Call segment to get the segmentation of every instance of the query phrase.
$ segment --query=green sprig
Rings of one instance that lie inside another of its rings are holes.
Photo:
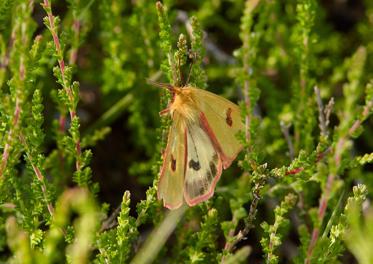
[[[265,252],[266,263],[274,264],[279,262],[279,257],[275,255],[275,250],[281,245],[281,241],[285,234],[282,230],[289,224],[289,220],[286,219],[286,215],[289,211],[295,204],[297,200],[297,196],[290,192],[284,199],[279,206],[276,207],[274,211],[275,217],[274,224],[270,226],[267,222],[263,222],[261,225],[266,235],[260,241],[263,248],[264,254]]]

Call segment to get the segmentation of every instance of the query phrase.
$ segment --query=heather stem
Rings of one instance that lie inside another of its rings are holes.
[[[326,116],[325,118],[324,108],[321,97],[319,88],[315,86],[314,89],[314,91],[316,95],[316,99],[318,107],[319,113],[319,126],[321,131],[321,135],[326,137],[328,134]]]
[[[53,205],[48,201],[47,188],[46,184],[45,183],[45,178],[41,170],[34,161],[28,145],[23,135],[21,134],[20,133],[19,138],[21,142],[25,147],[25,149],[26,155],[28,159],[37,178],[41,185],[41,189],[43,193],[43,197],[47,206],[48,211],[53,218],[54,209]]]
[[[17,98],[16,101],[15,109],[13,117],[12,127],[9,131],[6,143],[4,149],[2,157],[2,159],[0,167],[0,179],[2,178],[4,171],[7,165],[7,163],[9,156],[11,148],[11,143],[13,140],[13,138],[14,130],[18,127],[19,123],[19,119],[21,110],[20,105],[20,100],[21,99]]]
[[[368,116],[373,107],[373,99],[364,106],[363,111],[360,118],[354,122],[348,131],[347,134],[343,136],[337,141],[335,149],[334,160],[336,171],[340,168],[342,155],[344,149],[345,141],[354,134],[354,133],[361,125],[363,120],[365,120]],[[318,212],[318,220],[320,224],[322,223],[324,218],[331,192],[334,180],[336,176],[336,173],[332,172],[328,176],[326,186],[323,194],[320,200]],[[313,251],[319,237],[320,229],[319,227],[315,227],[312,232],[311,240],[307,251],[307,255],[305,260],[305,264],[310,264]]]
[[[248,75],[250,71],[250,67],[249,63],[250,59],[250,54],[248,51],[250,48],[250,32],[243,32],[242,36],[243,46],[243,59],[242,57],[243,65],[243,69],[245,77],[243,90],[244,92],[244,97],[246,109],[245,124],[245,132],[246,142],[249,146],[251,139],[250,130],[251,118],[252,112],[251,114],[252,104],[250,97],[250,83]],[[249,16],[256,7],[260,0],[256,0],[254,1],[247,1],[245,11],[244,17]],[[251,29],[246,27],[244,31],[248,31]],[[249,149],[246,151],[249,152]]]
[[[74,98],[71,86],[67,81],[65,67],[65,63],[63,53],[58,35],[56,31],[55,22],[55,18],[52,13],[51,6],[48,0],[44,0],[43,7],[48,16],[49,28],[51,34],[55,45],[55,49],[58,56],[58,62],[62,80],[62,85],[65,90],[67,95],[70,102],[70,106],[68,110],[69,110],[71,121],[76,117],[76,110],[74,107]],[[78,137],[75,142],[76,162],[75,166],[77,171],[81,171],[81,166],[80,162],[81,152],[80,140]],[[62,115],[60,118],[60,130],[62,131],[64,128],[63,123],[65,117]],[[78,23],[74,23],[74,28],[75,34],[79,34],[79,27]],[[74,56],[71,60],[74,61]]]

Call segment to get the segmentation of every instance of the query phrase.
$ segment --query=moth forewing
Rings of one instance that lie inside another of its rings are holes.
[[[198,99],[198,106],[201,112],[200,116],[201,122],[207,132],[214,143],[218,145],[216,147],[220,152],[224,169],[228,168],[241,150],[242,150],[242,146],[237,137],[238,132],[244,130],[244,126],[241,120],[240,110],[237,105],[222,97],[200,89],[192,88]]]
[[[161,169],[159,182],[158,187],[158,199],[163,199],[164,206],[170,209],[175,209],[179,207],[183,204],[184,172],[185,168],[186,146],[186,139],[185,128],[177,127],[174,122],[169,130],[167,146],[163,157],[163,164]]]

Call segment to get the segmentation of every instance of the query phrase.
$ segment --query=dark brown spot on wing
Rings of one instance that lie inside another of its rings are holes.
[[[185,186],[186,188],[187,194],[188,192],[189,197],[193,199],[199,196],[204,195],[207,191],[209,187],[209,184],[207,180],[205,179],[196,179],[194,180],[189,182],[187,181]]]
[[[195,161],[192,159],[191,159],[188,164],[189,168],[191,168],[195,170],[196,171],[197,171],[201,168],[200,164],[198,160],[196,161]]]
[[[209,165],[210,169],[212,175],[215,176],[217,171],[216,166],[214,162],[210,161]]]
[[[175,160],[172,154],[171,155],[171,168],[173,172],[176,170],[176,158]]]
[[[208,181],[210,182],[214,179],[212,178],[216,175],[214,175],[213,176],[211,171],[207,171],[206,176]]]
[[[204,194],[205,190],[203,183],[200,185],[199,184],[199,188],[198,192],[196,196],[198,196]]]
[[[226,123],[230,126],[232,126],[233,122],[231,114],[232,114],[232,109],[230,108],[228,108],[226,112]]]

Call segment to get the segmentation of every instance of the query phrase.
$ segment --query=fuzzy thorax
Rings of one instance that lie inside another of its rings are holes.
[[[198,106],[196,101],[197,99],[195,95],[192,90],[187,87],[182,88],[174,87],[174,98],[172,103],[170,106],[171,117],[172,116],[176,118],[178,116],[179,121],[181,121],[181,125],[185,125],[191,122],[198,122],[198,115],[199,111]]]

